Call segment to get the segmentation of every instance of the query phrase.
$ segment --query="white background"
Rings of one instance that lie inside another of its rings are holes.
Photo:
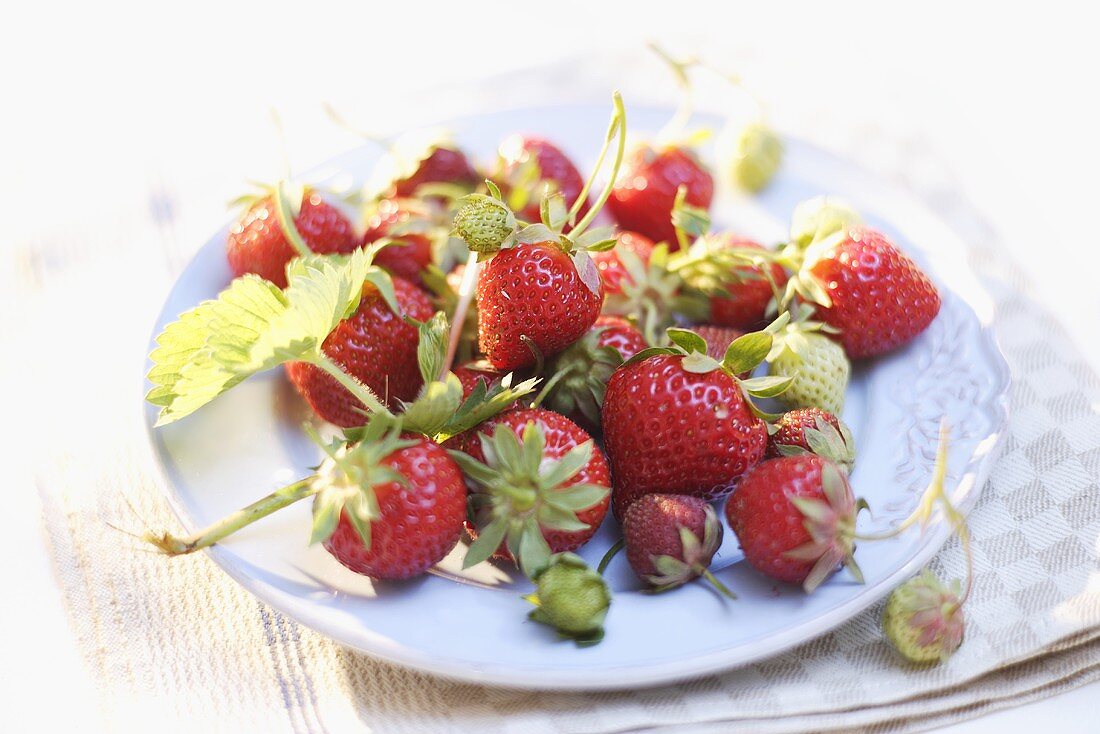
[[[22,3],[4,10],[0,30],[0,257],[81,226],[104,226],[148,209],[150,190],[177,196],[180,248],[197,247],[225,218],[224,205],[246,177],[272,178],[279,172],[267,110],[275,106],[283,115],[295,164],[301,168],[357,143],[354,138],[322,127],[321,101],[332,101],[365,125],[384,126],[448,116],[421,91],[580,58],[610,59],[655,37],[678,52],[697,52],[726,62],[751,57],[751,69],[785,78],[815,103],[834,101],[832,118],[856,131],[886,124],[920,132],[952,169],[974,203],[1002,230],[1009,251],[1031,273],[1037,298],[1052,305],[1098,369],[1100,348],[1095,336],[1100,292],[1094,285],[1100,260],[1096,179],[1100,166],[1096,20],[1082,3],[1041,3],[1019,11],[998,3],[573,2],[511,2],[293,3]],[[32,711],[36,729],[86,723],[96,709],[94,690],[75,651],[39,535],[32,469],[11,459],[15,487],[1,553],[10,593],[0,605],[0,626],[16,653],[0,666],[0,718]],[[1091,730],[1088,705],[1100,692],[1095,685],[1057,699],[956,726],[956,732],[1035,730],[1042,723],[1066,732]],[[799,106],[800,98],[771,99],[778,110]],[[19,346],[5,342],[4,360],[20,360]],[[540,99],[535,86],[522,95],[526,104]],[[592,71],[614,79],[615,68]]]

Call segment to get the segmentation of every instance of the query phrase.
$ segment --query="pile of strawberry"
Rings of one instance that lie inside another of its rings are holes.
[[[773,247],[709,227],[715,175],[688,142],[651,141],[626,150],[626,112],[618,96],[598,164],[587,180],[563,150],[544,138],[515,136],[503,142],[495,166],[483,174],[461,149],[443,141],[400,163],[401,175],[349,217],[349,205],[321,189],[282,182],[249,199],[228,237],[227,256],[237,279],[217,298],[183,315],[160,336],[149,375],[163,424],[181,418],[254,373],[279,366],[318,418],[342,428],[339,439],[319,442],[327,456],[317,472],[190,537],[147,535],[165,553],[181,554],[214,544],[245,524],[300,499],[313,498],[313,537],[350,570],[379,579],[405,579],[425,572],[469,537],[464,566],[490,561],[514,565],[535,583],[532,617],[583,643],[599,640],[611,595],[600,574],[575,555],[612,512],[620,525],[628,563],[644,584],[661,591],[703,576],[729,594],[708,567],[723,538],[717,502],[751,566],[768,577],[812,590],[844,564],[859,578],[853,559],[857,502],[848,479],[856,457],[852,435],[840,419],[852,361],[870,359],[909,343],[935,319],[941,303],[936,287],[912,260],[847,206],[825,197],[805,202],[793,213],[790,240]],[[595,196],[592,183],[610,156],[609,183]]]

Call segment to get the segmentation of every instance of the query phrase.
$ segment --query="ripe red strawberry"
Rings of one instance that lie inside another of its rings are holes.
[[[855,459],[855,443],[849,428],[834,415],[818,408],[811,408],[793,410],[783,414],[774,424],[775,432],[769,436],[766,457],[771,458],[809,453],[816,454],[832,461],[850,473]]]
[[[545,356],[556,354],[580,338],[596,322],[603,300],[603,290],[597,279],[598,290],[594,291],[582,281],[572,258],[556,242],[535,242],[502,249],[483,267],[478,277],[477,292],[479,349],[493,366],[503,372],[533,365],[538,361],[524,337]]]
[[[533,408],[502,413],[462,436],[459,451],[451,452],[465,472],[472,491],[470,505],[474,522],[467,527],[475,541],[466,559],[467,567],[490,557],[506,560],[517,558],[523,571],[531,576],[552,554],[573,550],[587,542],[597,530],[608,509],[610,480],[605,456],[581,428],[563,416],[545,409]]]
[[[622,523],[624,542],[628,560],[637,577],[659,591],[675,588],[700,576],[706,577],[722,593],[733,596],[708,570],[712,559],[721,544],[723,529],[712,507],[701,499],[684,495],[650,494],[640,498],[627,509]]]
[[[548,407],[569,417],[590,432],[599,430],[601,408],[608,379],[620,364],[648,347],[645,337],[627,320],[614,316],[601,316],[587,333],[552,361],[547,372],[555,382],[545,400]]]
[[[768,434],[764,422],[753,414],[737,380],[722,368],[702,373],[685,370],[685,355],[661,354],[618,368],[609,381],[603,407],[602,421],[605,443],[614,478],[613,500],[616,517],[622,518],[627,507],[640,496],[653,493],[685,494],[709,501],[722,498],[732,490],[740,477],[763,457]]]
[[[810,593],[841,565],[846,565],[858,580],[863,581],[853,557],[856,513],[860,507],[843,472],[827,460],[814,454],[771,459],[760,463],[744,476],[726,506],[727,521],[737,536],[746,559],[753,568],[765,575],[778,580],[802,585]]]
[[[641,265],[648,265],[654,246],[653,240],[634,232],[623,231],[616,234],[617,243],[615,248],[593,254],[593,258],[604,284],[606,296],[622,294],[624,282],[633,284],[633,279],[621,258],[620,253],[625,251],[634,254]]]
[[[501,143],[499,150],[499,180],[504,184],[507,194],[514,188],[523,187],[527,195],[526,201],[518,212],[520,218],[534,222],[540,220],[540,201],[547,188],[552,192],[559,192],[563,195],[567,209],[573,206],[584,187],[584,179],[575,165],[561,149],[545,139],[513,135]],[[586,201],[579,210],[579,216],[583,217],[590,207]]]
[[[414,173],[393,183],[391,195],[398,197],[413,197],[421,185],[432,183],[453,183],[473,187],[480,181],[480,176],[463,152],[455,148],[444,146],[433,146],[427,156],[418,163]]]
[[[763,267],[749,264],[733,268],[729,281],[723,284],[724,293],[710,297],[711,321],[717,324],[742,329],[751,329],[764,323],[767,306],[776,292],[781,294],[788,278],[783,268],[778,263],[772,263],[769,269],[777,290],[773,290]],[[765,251],[763,246],[746,238],[731,236],[716,238],[721,247]]]
[[[353,571],[380,579],[404,579],[420,574],[443,559],[461,539],[466,513],[466,490],[461,469],[442,447],[419,434],[400,434],[389,416],[370,421],[357,444],[321,445],[327,455],[314,475],[280,489],[243,510],[237,511],[188,537],[146,533],[143,538],[168,555],[181,555],[214,545],[244,527],[303,498],[313,497],[313,522],[310,543],[320,542],[338,561]]]
[[[423,204],[416,199],[381,199],[367,216],[363,245],[368,245],[384,237],[392,237],[397,242],[381,249],[372,262],[392,273],[419,285],[421,281],[421,273],[432,261],[432,242],[426,234],[414,231],[399,231],[403,227],[408,227],[411,221],[422,220],[426,217]]]
[[[704,210],[709,209],[714,193],[713,176],[691,150],[681,146],[668,146],[658,149],[647,145],[635,149],[626,161],[626,169],[616,182],[608,206],[622,228],[643,234],[655,242],[666,242],[673,251],[679,248],[671,218],[678,189],[682,185],[687,186],[686,203]]]
[[[835,337],[844,347],[849,358],[858,359],[882,354],[907,343],[927,328],[939,312],[941,299],[936,287],[917,265],[880,233],[865,227],[854,227],[809,249],[795,288],[805,297],[818,302],[817,319],[839,330]],[[814,283],[807,288],[806,280]]]
[[[281,287],[286,287],[287,283],[285,270],[287,263],[299,254],[285,235],[279,221],[273,197],[268,195],[254,199],[241,199],[252,203],[242,216],[231,226],[227,242],[227,256],[230,267],[235,276],[254,273]],[[293,218],[295,226],[306,246],[313,252],[324,254],[339,254],[353,252],[359,245],[353,227],[346,217],[335,207],[324,200],[320,193],[306,189],[302,196],[299,213]]]
[[[349,501],[340,509],[338,522],[323,545],[340,563],[355,572],[379,579],[405,579],[422,573],[440,561],[454,548],[461,537],[466,514],[466,490],[461,470],[442,447],[422,436],[406,433],[402,438],[409,444],[377,460],[374,469],[390,470],[393,480],[372,486],[377,505],[377,517],[369,521],[369,545],[365,544],[357,522],[362,528],[363,522],[354,517],[357,508]]]
[[[416,328],[391,311],[376,288],[368,283],[364,288],[359,307],[353,315],[339,324],[323,343],[323,352],[353,377],[372,390],[383,402],[392,407],[399,401],[413,401],[423,383],[419,370],[417,355],[418,333]],[[362,425],[365,421],[362,404],[331,376],[312,364],[292,361],[286,365],[287,374],[295,387],[321,418],[343,427]],[[420,321],[430,319],[434,310],[427,294],[401,278],[393,277],[393,283],[397,301],[407,316]]]

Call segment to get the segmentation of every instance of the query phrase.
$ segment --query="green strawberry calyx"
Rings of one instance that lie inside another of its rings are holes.
[[[375,487],[386,484],[408,485],[407,478],[382,461],[392,454],[416,444],[416,439],[402,438],[400,420],[390,421],[380,419],[369,422],[361,434],[359,442],[352,444],[342,440],[326,445],[311,429],[310,434],[326,453],[313,483],[315,492],[310,543],[323,542],[331,536],[343,515],[351,523],[365,548],[371,548],[371,523],[381,518]]]
[[[721,593],[728,598],[737,599],[735,595],[709,571],[709,564],[721,543],[722,535],[722,528],[714,508],[708,505],[704,508],[705,515],[703,539],[701,539],[686,526],[678,526],[682,549],[680,558],[668,555],[655,555],[651,556],[656,573],[647,576],[645,580],[652,586],[654,592],[661,592],[676,588],[698,577],[704,577]]]
[[[550,561],[551,550],[543,535],[543,528],[567,532],[585,531],[589,526],[578,519],[576,513],[603,501],[610,491],[606,486],[584,483],[568,484],[588,463],[595,448],[591,440],[581,443],[556,460],[545,456],[545,435],[539,423],[530,420],[524,428],[519,439],[508,425],[498,424],[491,435],[477,434],[486,461],[480,461],[461,451],[450,451],[468,478],[477,488],[470,496],[471,515],[479,529],[478,538],[469,548],[463,566],[468,568],[489,558],[503,542],[525,575],[531,578]]]
[[[601,334],[611,327],[603,326],[591,329],[580,339],[554,358],[549,367],[551,376],[543,386],[537,405],[544,401],[555,411],[567,416],[578,411],[594,424],[598,426],[607,383],[613,373],[623,362],[621,354],[612,347],[599,345]]]
[[[523,598],[536,606],[528,616],[532,620],[555,628],[560,636],[572,640],[579,646],[594,645],[601,641],[604,635],[603,624],[612,600],[611,593],[601,574],[589,568],[582,558],[572,553],[560,553],[549,558],[544,566],[533,576],[537,591]]]
[[[646,263],[636,253],[620,248],[617,255],[627,274],[620,282],[620,293],[608,294],[605,298],[603,312],[635,319],[649,344],[660,344],[666,341],[665,330],[674,323],[676,314],[694,322],[705,321],[709,313],[709,301],[704,295],[685,289],[682,277],[671,269],[677,255],[671,255],[667,244],[659,243],[653,250]]]
[[[796,444],[778,444],[777,449],[782,456],[796,456],[811,453],[822,457],[834,463],[841,469],[850,475],[855,463],[856,451],[854,438],[849,428],[838,418],[839,430],[819,414],[816,418],[814,427],[804,428],[804,436],[810,450]]]
[[[743,378],[742,374],[749,373],[765,360],[772,347],[774,334],[789,322],[789,314],[785,312],[764,330],[748,333],[734,340],[727,349],[721,362],[707,354],[707,341],[698,334],[687,329],[670,328],[665,331],[671,344],[667,347],[651,347],[640,352],[623,364],[629,365],[657,355],[668,354],[682,356],[682,367],[686,371],[703,375],[720,369],[737,383],[745,394],[747,404],[755,415],[767,421],[775,421],[781,414],[766,413],[754,403],[752,398],[773,398],[782,394],[793,382],[794,376],[766,376]]]
[[[405,431],[421,434],[439,443],[473,428],[509,408],[516,402],[534,392],[539,380],[532,378],[513,385],[513,374],[509,373],[489,384],[479,382],[469,396],[464,397],[461,382],[451,370],[446,358],[451,331],[447,316],[442,312],[436,312],[431,319],[424,322],[406,319],[417,327],[419,336],[417,351],[419,370],[424,383],[414,400],[401,403],[399,412],[395,415],[374,414],[371,422],[388,420],[392,425],[400,424]],[[349,428],[343,431],[347,440],[361,440],[364,428]]]
[[[829,460],[822,463],[821,478],[824,500],[799,496],[791,497],[790,501],[803,517],[803,525],[812,540],[783,554],[786,558],[814,562],[813,567],[802,585],[806,593],[811,593],[840,566],[844,565],[859,583],[863,583],[863,575],[854,558],[856,514],[867,504],[860,500],[856,501],[845,473]]]

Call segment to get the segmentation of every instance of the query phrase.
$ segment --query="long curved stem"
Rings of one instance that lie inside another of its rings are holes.
[[[625,540],[621,538],[610,547],[601,560],[597,568],[597,572],[602,575],[612,559],[625,545]]]
[[[237,531],[287,506],[312,495],[318,491],[314,484],[315,477],[311,476],[275,491],[271,494],[229,515],[192,535],[180,537],[165,533],[158,535],[147,533],[143,535],[142,539],[154,545],[165,554],[173,556],[188,554],[215,544]]]
[[[614,110],[607,137],[605,141],[605,148],[609,145],[613,135],[618,135],[616,154],[609,178],[600,196],[585,216],[573,229],[570,234],[575,238],[580,236],[596,216],[609,198],[618,176],[625,153],[627,122],[626,112],[620,92],[613,92],[613,104]],[[597,167],[593,172],[592,177],[596,175]],[[577,201],[582,201],[580,196]]]

